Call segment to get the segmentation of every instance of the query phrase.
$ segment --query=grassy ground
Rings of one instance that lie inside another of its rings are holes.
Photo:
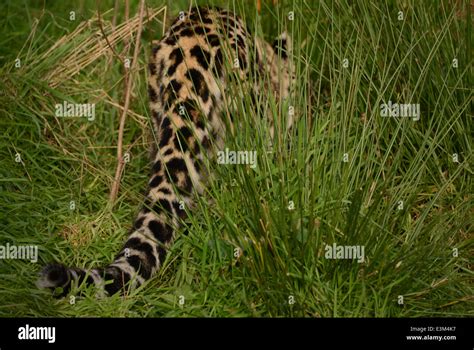
[[[57,70],[74,48],[98,32],[96,20],[51,52],[52,45],[95,15],[95,1],[55,2],[44,9],[35,1],[3,1],[1,5],[0,84],[0,244],[37,245],[40,253],[37,264],[22,260],[0,260],[0,316],[273,316],[368,317],[473,316],[472,103],[472,21],[468,1],[383,1],[379,2],[307,1],[280,1],[278,7],[263,1],[261,17],[256,16],[255,2],[215,2],[244,16],[252,29],[270,40],[286,27],[293,38],[298,80],[292,101],[297,121],[290,133],[279,130],[272,149],[268,149],[268,124],[254,118],[243,103],[239,106],[241,125],[226,143],[231,150],[257,150],[259,166],[218,166],[210,162],[216,176],[188,221],[187,235],[181,234],[159,274],[142,287],[125,296],[96,300],[90,291],[82,298],[57,300],[33,285],[40,269],[46,262],[55,261],[88,268],[109,263],[120,247],[140,205],[148,174],[149,120],[145,81],[150,39],[161,36],[162,24],[157,20],[147,23],[143,35],[139,74],[135,75],[131,109],[125,128],[124,147],[131,157],[126,166],[117,203],[113,209],[106,205],[114,173],[119,111],[115,105],[123,103],[123,65],[107,51],[74,75]],[[96,104],[96,120],[55,118],[54,105],[63,101]],[[420,104],[420,120],[381,116],[380,104],[389,102]],[[334,244],[364,246],[365,261],[326,259],[325,246]],[[168,15],[187,9],[187,1],[169,1]],[[113,1],[101,1],[103,11],[113,8]],[[113,19],[113,10],[103,14],[105,24]],[[276,121],[286,118],[287,112],[275,111]],[[119,54],[125,54],[123,42],[116,45]],[[117,23],[124,22],[123,8],[118,14]],[[167,3],[148,3],[158,10]],[[131,15],[137,12],[138,2],[131,5]],[[70,21],[70,11],[75,11],[76,20]],[[244,253],[236,260],[236,247]],[[295,20],[286,18],[291,10]],[[22,66],[15,67],[17,57]]]

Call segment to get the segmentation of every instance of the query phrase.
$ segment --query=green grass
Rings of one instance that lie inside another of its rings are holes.
[[[147,109],[146,68],[150,39],[159,37],[162,29],[159,22],[148,23],[143,34],[139,73],[134,84],[131,111],[125,129],[124,148],[132,157],[125,170],[117,203],[113,209],[106,205],[114,173],[119,111],[105,100],[122,103],[123,69],[113,55],[104,55],[72,77],[66,76],[52,89],[45,79],[77,44],[73,40],[44,57],[44,53],[61,37],[73,31],[81,21],[94,17],[95,1],[78,1],[74,7],[58,2],[43,9],[38,1],[5,1],[0,5],[1,19],[0,69],[2,74],[0,94],[0,244],[38,245],[40,255],[37,264],[22,260],[0,260],[0,316],[143,316],[212,316],[217,317],[256,316],[371,317],[473,316],[472,125],[472,29],[469,2],[393,1],[374,2],[308,1],[282,1],[275,7],[264,1],[259,19],[252,4],[228,1],[213,2],[241,13],[252,29],[270,41],[286,28],[293,38],[298,80],[291,101],[279,109],[269,100],[277,125],[284,123],[289,105],[294,106],[296,121],[290,132],[278,127],[273,145],[269,150],[267,120],[255,120],[246,97],[237,104],[239,126],[226,142],[228,149],[258,151],[258,167],[222,165],[209,161],[215,175],[174,245],[162,270],[150,282],[126,295],[97,300],[91,290],[79,299],[53,299],[49,293],[33,286],[41,267],[52,260],[86,268],[109,263],[123,243],[140,204],[147,180],[150,118]],[[96,103],[96,120],[54,118],[54,105],[65,100],[78,103]],[[420,104],[421,119],[380,117],[380,103],[391,102]],[[357,245],[365,247],[365,262],[325,259],[325,245]],[[172,15],[188,6],[184,0],[167,8]],[[93,36],[99,28],[92,26],[75,39]],[[102,1],[102,11],[113,8],[113,1]],[[76,21],[69,21],[69,11],[76,10]],[[236,261],[234,251],[241,248],[243,255]],[[111,21],[112,11],[104,13],[104,20]],[[287,20],[288,11],[294,11],[294,21]],[[20,57],[22,66],[15,69],[15,59]],[[135,15],[139,2],[133,3],[131,13]],[[23,162],[14,161],[17,153]],[[124,21],[120,10],[118,22]],[[398,20],[400,10],[405,19]]]

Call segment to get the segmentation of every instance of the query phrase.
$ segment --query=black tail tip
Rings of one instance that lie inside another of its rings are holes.
[[[69,280],[68,271],[66,267],[60,264],[47,264],[40,273],[40,277],[36,284],[40,288],[52,288],[52,289],[65,286]]]

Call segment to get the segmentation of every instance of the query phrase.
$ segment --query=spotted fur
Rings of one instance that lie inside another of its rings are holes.
[[[212,156],[212,150],[223,146],[226,125],[222,117],[224,106],[234,104],[239,97],[226,96],[230,82],[237,79],[258,100],[257,95],[261,90],[272,91],[276,101],[288,98],[290,84],[294,78],[292,63],[289,59],[291,47],[289,38],[284,33],[271,45],[261,39],[253,37],[241,19],[233,13],[220,9],[194,8],[182,18],[177,18],[161,40],[153,44],[148,83],[150,109],[158,146],[152,157],[152,169],[144,204],[135,220],[125,245],[112,263],[104,268],[88,270],[53,264],[44,267],[38,286],[50,288],[62,287],[62,295],[66,295],[74,284],[96,285],[102,291],[109,295],[123,291],[126,285],[133,287],[142,284],[153,276],[163,263],[182,221],[186,216],[186,208],[192,208],[194,195],[204,192],[206,174],[202,162],[205,156]]]

